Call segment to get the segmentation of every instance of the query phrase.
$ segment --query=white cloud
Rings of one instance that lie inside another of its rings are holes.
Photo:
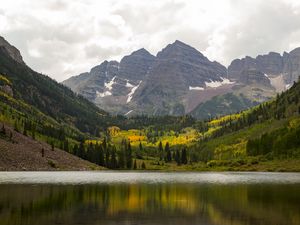
[[[0,0],[0,35],[5,37],[11,43],[20,49],[26,63],[34,69],[47,74],[59,81],[88,70],[106,59],[113,59],[120,60],[122,56],[139,48],[144,47],[154,54],[166,45],[177,39],[184,41],[201,51],[211,59],[228,65],[232,59],[248,54],[253,56],[270,51],[288,51],[300,45],[300,2],[296,0],[191,0],[155,0],[151,1],[129,0],[29,0],[31,1],[17,0],[12,1]]]

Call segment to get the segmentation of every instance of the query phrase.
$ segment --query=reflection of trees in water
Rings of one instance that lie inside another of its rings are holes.
[[[0,225],[5,224],[52,224],[59,221],[65,224],[71,224],[79,221],[83,223],[96,224],[108,224],[112,220],[121,222],[125,220],[136,221],[143,220],[147,222],[155,221],[159,224],[171,219],[181,223],[185,221],[193,222],[205,220],[207,224],[267,224],[300,224],[299,206],[300,198],[300,191],[299,186],[277,185],[232,185],[228,186],[216,185],[168,184],[138,184],[118,185],[93,185],[71,186],[40,185],[36,186],[28,185],[0,185]]]

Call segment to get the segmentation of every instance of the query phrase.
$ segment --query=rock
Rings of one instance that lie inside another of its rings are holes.
[[[73,90],[94,102],[100,107],[113,114],[134,115],[138,114],[159,115],[181,115],[193,111],[198,105],[210,100],[215,96],[221,96],[231,92],[239,96],[242,92],[249,101],[257,101],[266,100],[289,87],[293,81],[297,80],[300,73],[300,48],[284,54],[273,52],[253,58],[248,56],[233,60],[227,69],[219,63],[211,61],[196,49],[178,40],[168,45],[154,56],[143,48],[136,51],[129,55],[122,58],[120,62],[112,61],[105,61],[88,72],[62,82]],[[209,110],[201,109],[205,111],[214,110],[212,106]],[[235,109],[240,110],[240,106]]]
[[[255,59],[248,56],[244,58],[240,59],[236,59],[232,61],[228,68],[228,72],[229,78],[233,79],[240,82],[245,81],[243,77],[244,71],[253,70],[259,71],[263,74],[265,74],[271,78],[275,78],[282,75],[284,79],[286,86],[290,86],[293,82],[298,80],[300,73],[300,48],[297,48],[289,53],[285,52],[281,55],[275,52],[271,52],[265,55],[258,55]]]
[[[24,64],[25,64],[19,50],[13,46],[8,43],[4,38],[0,36],[0,47],[5,49],[5,50],[10,57],[19,63]]]

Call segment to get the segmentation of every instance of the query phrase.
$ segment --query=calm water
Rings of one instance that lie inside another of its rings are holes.
[[[279,224],[294,225],[300,225],[300,173],[141,173],[119,172],[0,172],[0,225],[28,224],[32,225],[73,224],[90,225],[95,224],[124,224],[128,225],[149,224],[163,224],[182,225],[186,224],[225,225],[241,225],[260,224],[275,225]]]

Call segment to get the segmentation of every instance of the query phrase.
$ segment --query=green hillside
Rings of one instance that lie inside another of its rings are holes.
[[[297,82],[287,91],[279,95],[272,101],[260,105],[242,113],[213,120],[209,123],[216,129],[206,138],[198,143],[195,147],[199,152],[199,156],[200,160],[206,162],[211,167],[221,167],[228,168],[249,169],[262,168],[257,165],[260,161],[263,164],[271,160],[275,164],[265,169],[275,170],[280,169],[285,170],[287,165],[290,170],[299,170],[299,159],[295,161],[297,165],[288,161],[300,158],[300,89],[300,83]],[[282,163],[289,162],[282,168],[276,167],[276,163]]]

